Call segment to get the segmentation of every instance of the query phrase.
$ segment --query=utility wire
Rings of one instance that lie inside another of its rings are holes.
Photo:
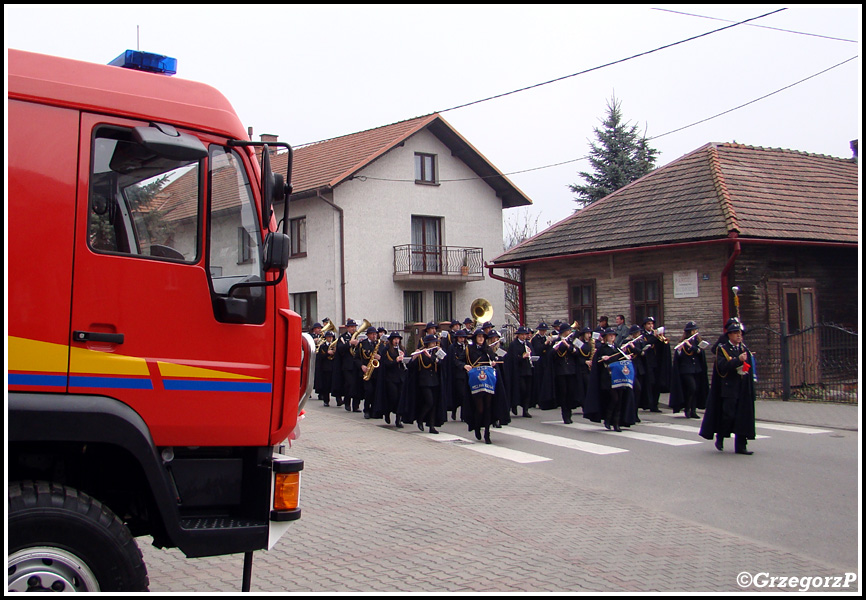
[[[859,43],[855,40],[826,36],[818,34],[796,31],[761,25],[748,23],[749,26],[763,28],[788,33],[817,37],[837,41],[842,41],[852,43]],[[735,21],[713,17],[660,8],[650,8],[654,10],[695,17],[725,22],[734,23]]]
[[[693,123],[667,132],[653,137],[647,138],[648,141],[656,139],[691,127],[734,111],[769,97],[829,71],[847,63],[859,57],[860,56],[854,56],[846,60],[789,85],[776,90],[770,93],[740,105],[707,118],[697,121]]]
[[[435,112],[442,113],[462,108],[525,91],[594,71],[631,60],[639,57],[644,56],[681,44],[691,41],[741,25],[788,9],[782,8],[774,11],[701,34],[647,51],[568,75],[489,97],[482,99],[466,103]]]
[[[857,55],[793,83],[733,108],[690,124],[647,139],[649,141],[695,126],[762,100],[818,76],[858,58]],[[563,165],[588,159],[589,155],[552,164],[501,174],[505,176],[514,175]],[[379,178],[367,176],[355,176],[351,178],[363,181],[368,179],[380,181],[401,182],[414,183],[415,179],[399,179]],[[439,180],[439,183],[466,181],[499,177],[499,175],[486,176],[466,178]]]

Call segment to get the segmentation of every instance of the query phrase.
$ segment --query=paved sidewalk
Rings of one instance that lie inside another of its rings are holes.
[[[334,408],[315,410],[302,423],[303,434],[291,453],[306,460],[302,486],[303,516],[271,551],[254,554],[252,591],[289,593],[424,592],[712,592],[725,593],[762,590],[737,585],[737,574],[767,572],[773,575],[844,576],[844,570],[801,555],[593,491],[526,467],[472,452],[457,451],[447,443],[432,443],[411,427],[399,432]],[[186,560],[178,551],[156,550],[147,538],[139,538],[154,592],[239,592],[243,561],[241,555]],[[799,408],[769,406],[791,422]],[[810,425],[830,425],[826,416]],[[850,411],[843,410],[839,421],[851,418]]]

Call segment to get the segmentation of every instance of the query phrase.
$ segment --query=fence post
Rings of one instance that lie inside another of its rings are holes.
[[[787,323],[783,321],[780,324],[780,349],[782,380],[782,399],[785,401],[789,400],[791,391],[790,376],[790,363],[788,351],[788,336]]]

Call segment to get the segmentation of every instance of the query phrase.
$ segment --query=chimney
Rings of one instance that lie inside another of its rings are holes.
[[[853,153],[853,157],[854,159],[858,159],[858,139],[857,139],[850,141],[850,147]]]
[[[278,135],[270,134],[260,134],[260,141],[266,143],[272,143],[278,141]],[[257,159],[261,163],[262,146],[254,147]],[[277,151],[276,147],[271,146],[269,149],[269,153],[272,159],[276,155]]]

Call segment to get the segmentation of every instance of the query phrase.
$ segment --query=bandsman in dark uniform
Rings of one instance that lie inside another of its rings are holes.
[[[431,335],[437,335],[437,327],[435,323],[431,321],[426,324],[423,334],[419,335],[419,338],[416,343],[416,351],[421,349],[425,347],[424,340],[426,336]]]
[[[542,321],[538,326],[535,333],[530,340],[533,355],[539,357],[533,368],[533,408],[536,404],[541,408],[553,406],[552,401],[549,397],[552,393],[552,386],[547,383],[548,376],[549,360],[548,353],[550,348],[550,344],[547,336],[549,329],[548,325]]]
[[[346,330],[338,339],[336,349],[337,353],[338,369],[335,373],[335,378],[339,373],[340,382],[336,392],[341,398],[346,411],[361,412],[360,401],[362,392],[360,388],[361,378],[356,359],[357,348],[359,341],[351,338],[357,329],[357,322],[349,318],[346,323]]]
[[[658,405],[660,393],[669,391],[670,379],[671,355],[669,344],[657,336],[654,329],[655,322],[653,317],[649,316],[643,320],[643,338],[639,343],[644,365],[643,377],[640,381],[641,394],[638,404],[639,408],[656,412],[662,412]],[[640,377],[640,370],[637,371]]]
[[[474,430],[476,439],[481,440],[481,428],[484,428],[484,439],[487,444],[491,443],[489,427],[499,418],[499,408],[495,403],[495,394],[484,391],[477,391],[473,394],[471,389],[467,400],[462,409],[462,416],[470,431]],[[472,344],[467,346],[465,354],[457,357],[457,366],[468,374],[471,369],[481,366],[492,366],[495,361],[495,355],[488,348],[483,330],[479,328],[472,335]]]
[[[596,345],[592,335],[592,329],[588,326],[584,326],[580,331],[578,339],[583,345],[577,348],[577,353],[576,357],[577,365],[577,392],[579,405],[582,405],[585,398],[589,384],[592,360]]]
[[[674,353],[671,376],[671,387],[669,404],[675,414],[681,410],[686,418],[699,418],[696,408],[705,409],[709,387],[707,373],[707,364],[705,352],[700,346],[700,336],[695,337],[697,332],[697,326],[694,322],[690,322],[685,326],[683,338]]]
[[[434,334],[427,334],[423,340],[424,349],[411,360],[408,366],[408,376],[403,396],[401,400],[399,412],[405,422],[416,421],[419,430],[423,431],[425,422],[429,429],[429,433],[438,434],[437,426],[444,424],[445,412],[441,399],[441,393],[443,385],[442,371],[438,354],[438,336]]]
[[[364,419],[370,419],[373,415],[373,407],[378,379],[378,368],[374,367],[381,358],[379,351],[382,346],[382,341],[375,327],[370,326],[366,331],[366,338],[359,343],[356,353],[356,359],[361,375],[362,394],[364,401]],[[372,369],[372,374],[365,380],[364,376]]]
[[[462,407],[468,399],[469,393],[468,380],[468,376],[466,372],[458,363],[461,357],[465,357],[469,334],[466,330],[461,329],[456,332],[455,341],[450,347],[448,353],[448,360],[451,361],[451,369],[452,375],[451,379],[452,391],[451,405],[445,408],[451,411],[451,416],[452,420],[457,420],[457,409]]]
[[[518,408],[522,408],[522,416],[528,418],[533,417],[529,412],[529,408],[534,405],[533,396],[533,374],[534,364],[532,360],[532,345],[530,341],[531,331],[523,325],[517,328],[515,339],[510,344],[505,358],[504,365],[510,385],[510,404],[512,415],[518,415]]]
[[[747,440],[755,439],[755,402],[754,373],[752,369],[752,355],[743,343],[743,329],[739,321],[731,320],[726,328],[725,333],[727,339],[715,345],[715,365],[713,371],[711,389],[700,431],[701,437],[710,440],[716,435],[715,445],[718,451],[723,451],[724,438],[735,435],[735,453],[749,455],[754,453],[747,449]]]
[[[403,428],[402,418],[398,411],[401,393],[406,373],[406,369],[403,361],[405,352],[402,346],[402,337],[399,332],[395,331],[388,336],[388,345],[381,353],[380,364],[378,376],[380,380],[376,393],[376,398],[373,414],[374,418],[383,417],[386,423],[390,425],[390,413],[396,414],[395,424],[396,428]]]
[[[564,423],[568,424],[572,423],[572,411],[578,407],[577,382],[577,357],[578,353],[570,338],[572,333],[571,325],[563,323],[560,328],[559,339],[553,342],[550,352],[554,389],[555,402],[559,405]]]
[[[324,334],[323,341],[319,344],[316,355],[315,387],[324,403],[325,408],[329,406],[330,395],[333,383],[336,348],[334,343],[335,339],[335,335],[333,331],[329,331]]]

